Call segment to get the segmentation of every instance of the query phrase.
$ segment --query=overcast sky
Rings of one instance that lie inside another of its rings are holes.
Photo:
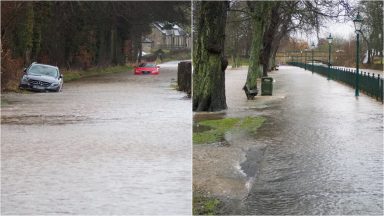
[[[354,30],[354,26],[352,21],[344,23],[337,23],[333,21],[329,21],[325,26],[329,26],[321,29],[319,35],[320,38],[324,38],[328,37],[330,33],[331,33],[333,37],[337,37],[345,39],[349,39],[350,37],[355,35]],[[313,40],[315,43],[316,46],[318,41],[315,31],[313,34],[309,35],[303,34],[305,33],[299,33],[299,32],[295,35],[292,36],[308,41],[309,45]]]
[[[336,22],[335,20],[329,20],[325,22],[324,26],[328,26],[320,29],[319,36],[320,38],[324,38],[328,37],[329,33],[331,33],[333,37],[334,36],[345,39],[349,39],[352,35],[353,38],[355,36],[353,23],[351,20],[347,21],[345,21],[345,23]],[[293,36],[307,41],[308,41],[309,45],[313,40],[317,46],[318,39],[317,36],[315,32],[312,33],[314,34],[309,35],[298,33]],[[357,3],[358,4],[359,0],[347,0],[352,7],[356,7]]]
[[[327,37],[328,36],[330,32],[333,35],[344,38],[344,39],[348,39],[351,35],[355,35],[354,30],[354,26],[352,20],[351,22],[341,23],[339,23],[329,22],[329,28],[326,28],[322,29],[322,33],[321,36],[324,36],[324,33]]]

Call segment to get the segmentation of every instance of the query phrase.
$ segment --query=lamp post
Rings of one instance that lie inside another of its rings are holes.
[[[356,97],[359,96],[359,33],[361,33],[361,29],[363,20],[359,13],[359,11],[355,19],[353,20],[356,33],[356,66],[355,83],[355,95]]]
[[[380,59],[381,64],[383,64],[383,50],[381,50],[380,54],[381,53],[380,57],[381,61]],[[378,36],[379,38],[380,44],[381,46],[379,47],[382,47],[381,42],[382,44],[381,36],[382,36],[380,32]]]
[[[331,46],[333,38],[332,37],[330,33],[328,38],[327,38],[329,46],[329,52],[328,67],[328,78],[326,79],[330,80],[331,79],[330,77],[330,73],[331,67],[330,69],[331,63]]]
[[[307,65],[306,67],[307,63],[307,49],[304,50],[305,54],[305,63],[304,61],[305,70],[307,70]]]
[[[314,71],[314,50],[315,46],[314,42],[311,43],[312,55],[312,75]]]
[[[303,63],[303,54],[302,56],[303,51],[301,49],[300,52],[300,62]]]

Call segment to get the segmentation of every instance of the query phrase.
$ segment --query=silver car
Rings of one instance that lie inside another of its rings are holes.
[[[58,67],[44,64],[32,63],[29,67],[24,69],[24,74],[20,82],[19,88],[24,89],[40,91],[53,91],[57,92],[61,91],[63,84],[63,75],[59,71]]]

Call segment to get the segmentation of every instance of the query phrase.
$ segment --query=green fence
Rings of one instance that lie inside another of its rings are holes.
[[[384,92],[383,87],[384,84],[383,79],[379,73],[376,77],[374,73],[371,74],[361,71],[359,73],[359,89],[369,96],[373,97],[382,102],[383,102],[383,96]],[[349,85],[355,88],[355,77],[356,71],[351,69],[331,68],[329,75],[332,80],[340,81]],[[288,62],[289,65],[298,66],[296,67],[306,68],[308,70],[322,75],[328,77],[328,67],[326,67],[321,65],[317,65],[307,64],[299,62]]]

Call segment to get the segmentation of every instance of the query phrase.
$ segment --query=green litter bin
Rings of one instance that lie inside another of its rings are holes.
[[[261,95],[272,95],[273,85],[273,78],[271,77],[262,77],[261,82]]]

